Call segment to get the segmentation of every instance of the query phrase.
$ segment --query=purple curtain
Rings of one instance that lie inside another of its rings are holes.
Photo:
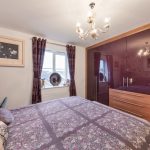
[[[96,94],[95,92],[96,98],[94,99],[98,100],[99,98],[99,75],[100,71],[99,68],[100,70],[100,65],[101,53],[99,52],[95,52],[94,55],[94,74],[96,78],[96,84],[95,82],[96,90]]]
[[[101,53],[99,52],[95,52],[94,55],[94,75],[98,77],[99,77],[99,73],[100,63]]]
[[[106,55],[107,64],[108,72],[108,83],[111,88],[115,87],[114,86],[113,75],[113,56],[111,55]]]
[[[32,104],[34,104],[40,102],[41,102],[41,75],[43,63],[44,56],[46,44],[46,40],[44,39],[39,38],[35,37],[33,37],[32,40],[32,44],[33,66],[33,82],[32,97]]]
[[[75,51],[76,47],[75,46],[67,45],[66,47],[68,59],[69,66],[70,80],[70,87],[69,88],[70,96],[76,96],[76,90],[75,79],[74,75],[75,77]]]

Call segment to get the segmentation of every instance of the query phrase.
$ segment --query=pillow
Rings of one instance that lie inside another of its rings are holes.
[[[7,125],[1,121],[0,122],[0,150],[4,150],[4,147],[8,137],[8,132]]]
[[[0,121],[1,121],[8,125],[13,122],[14,118],[12,114],[9,110],[4,108],[0,108]]]
[[[0,108],[5,108],[7,103],[7,98],[6,96],[2,102],[1,101]]]
[[[0,136],[0,150],[4,150],[4,149],[3,141]]]

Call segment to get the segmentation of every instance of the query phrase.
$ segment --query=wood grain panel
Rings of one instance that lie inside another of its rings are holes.
[[[150,95],[142,94],[131,92],[124,91],[113,89],[109,89],[109,100],[110,106],[115,108],[126,112],[137,116],[145,119],[150,121]]]
[[[146,25],[141,26],[127,32],[121,34],[113,37],[104,41],[98,43],[90,46],[86,48],[87,50],[95,48],[108,43],[121,39],[129,36],[143,31],[145,30],[150,29],[150,24],[146,24]]]

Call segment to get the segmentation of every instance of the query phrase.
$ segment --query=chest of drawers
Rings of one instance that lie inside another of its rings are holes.
[[[132,92],[124,91],[113,89],[109,89],[109,104],[110,106],[115,108],[126,112],[137,116],[145,119],[150,121],[150,95],[136,93]]]

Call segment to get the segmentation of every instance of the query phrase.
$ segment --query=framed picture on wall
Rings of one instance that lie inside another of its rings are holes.
[[[19,39],[12,38],[1,36],[0,37],[0,66],[10,66],[23,67],[24,65],[24,41]]]

